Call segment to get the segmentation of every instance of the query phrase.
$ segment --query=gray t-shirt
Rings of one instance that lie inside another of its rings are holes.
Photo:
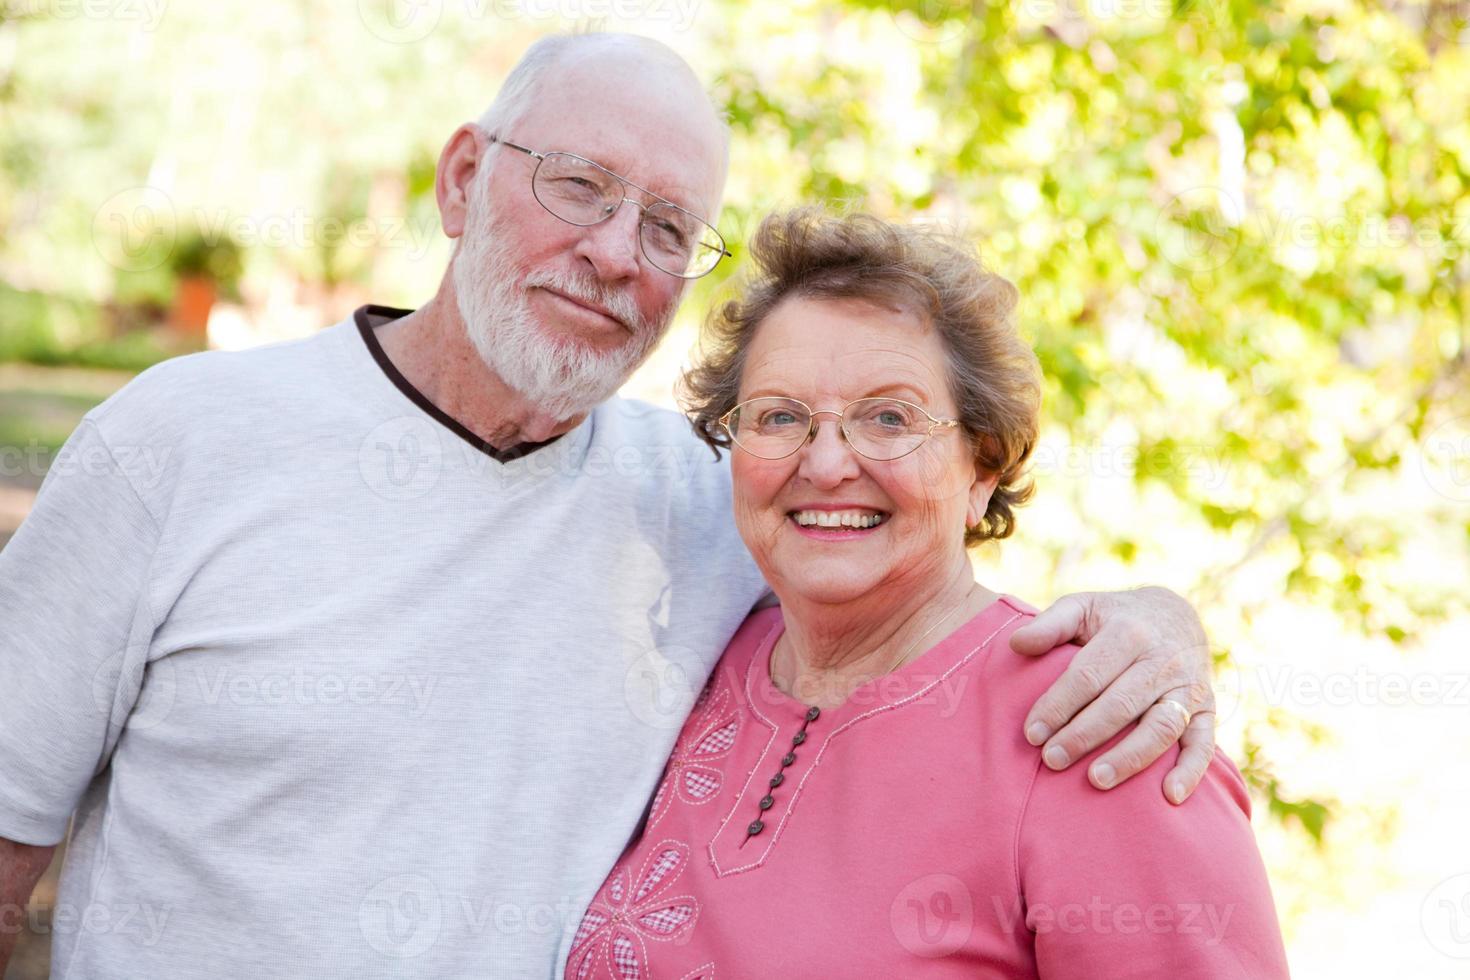
[[[0,556],[0,836],[38,845],[57,842],[76,813],[52,941],[55,978],[542,977],[556,975],[583,909],[636,827],[693,698],[764,586],[731,521],[728,470],[673,412],[614,399],[561,439],[505,462],[412,389],[377,348],[371,328],[401,312],[368,307],[310,339],[245,352],[200,354],[159,364],[88,415],[56,460],[30,516]]]

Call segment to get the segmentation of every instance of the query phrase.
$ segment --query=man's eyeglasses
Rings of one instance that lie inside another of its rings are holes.
[[[800,400],[775,396],[750,399],[736,406],[720,418],[719,422],[739,448],[761,459],[780,459],[795,454],[816,432],[816,416],[826,414],[838,416],[840,429],[850,446],[861,455],[876,461],[894,460],[913,452],[929,439],[934,430],[959,426],[959,420],[935,418],[917,404],[890,398],[863,398],[848,403],[842,411],[813,411]]]
[[[538,162],[532,176],[533,197],[552,215],[572,225],[591,226],[611,218],[625,201],[640,209],[639,238],[643,254],[654,267],[679,278],[694,279],[710,273],[723,258],[731,255],[718,231],[701,218],[581,156],[561,151],[543,153],[492,135],[489,140],[526,154]],[[646,206],[628,197],[630,187],[656,199]]]

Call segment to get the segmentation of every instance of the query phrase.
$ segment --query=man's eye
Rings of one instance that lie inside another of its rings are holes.
[[[575,176],[554,177],[552,188],[555,193],[565,196],[580,198],[591,198],[601,196],[602,188],[594,181],[588,178]]]
[[[661,242],[674,248],[683,249],[687,246],[688,237],[682,228],[675,224],[667,221],[654,221],[653,226],[654,230]]]

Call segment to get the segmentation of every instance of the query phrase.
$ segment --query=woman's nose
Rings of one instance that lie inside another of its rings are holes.
[[[816,486],[830,487],[857,476],[861,470],[856,456],[841,430],[840,419],[835,412],[813,413],[814,432],[801,450],[800,475]]]

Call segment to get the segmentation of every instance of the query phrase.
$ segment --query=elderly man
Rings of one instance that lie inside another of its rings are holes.
[[[530,50],[481,121],[458,128],[442,151],[435,185],[445,233],[460,241],[437,295],[413,313],[370,306],[308,340],[253,351],[196,355],[156,366],[88,415],[58,459],[30,517],[0,557],[0,906],[11,942],[19,907],[72,819],[52,946],[58,977],[530,977],[555,975],[584,906],[638,824],[684,716],[734,629],[767,591],[729,520],[729,480],[676,414],[612,397],[661,336],[687,284],[727,254],[714,228],[726,170],[726,131],[689,68],[667,48],[631,37],[545,39]],[[1178,803],[1201,777],[1213,747],[1204,639],[1192,609],[1165,590],[1064,598],[1017,642],[1040,651],[1075,635],[1090,646],[1029,717],[1026,735],[1059,768],[1143,719],[1088,775],[1101,787],[1126,778],[1186,737],[1163,792]]]

